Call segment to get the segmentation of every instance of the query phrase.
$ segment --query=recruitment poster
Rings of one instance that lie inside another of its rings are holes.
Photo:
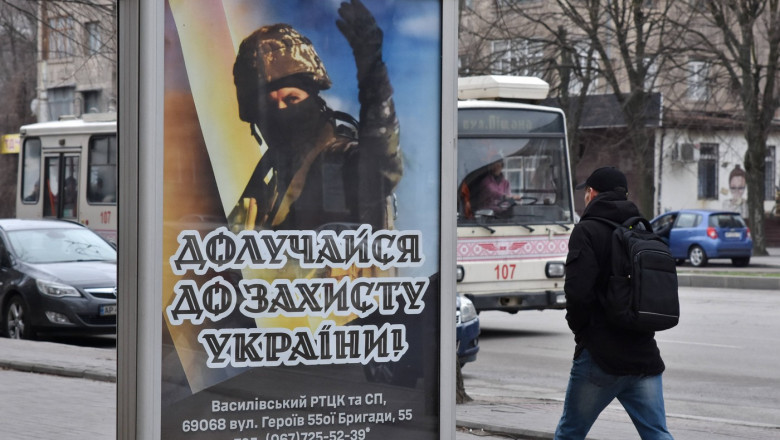
[[[440,422],[440,236],[442,81],[442,1],[432,0],[165,0],[164,49],[164,131],[162,267],[161,439],[220,439],[311,440],[438,439]]]

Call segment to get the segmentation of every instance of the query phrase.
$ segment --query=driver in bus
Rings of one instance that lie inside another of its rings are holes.
[[[476,210],[492,210],[494,214],[500,214],[505,212],[510,209],[515,202],[511,194],[509,181],[505,177],[503,172],[504,164],[503,159],[499,159],[487,165],[488,171],[480,181],[476,184],[472,202]]]

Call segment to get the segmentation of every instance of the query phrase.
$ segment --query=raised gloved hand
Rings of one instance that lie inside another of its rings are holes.
[[[336,22],[337,26],[352,48],[356,63],[358,81],[363,80],[377,62],[381,62],[383,33],[370,11],[364,6],[360,0],[353,0],[342,3],[338,11],[340,18]]]

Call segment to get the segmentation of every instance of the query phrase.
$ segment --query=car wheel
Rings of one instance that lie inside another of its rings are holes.
[[[744,267],[748,266],[750,261],[750,257],[741,257],[737,258],[733,258],[731,259],[732,263],[733,266],[740,267]]]
[[[15,339],[34,339],[35,335],[32,327],[29,322],[29,318],[26,306],[21,298],[18,295],[11,298],[6,307],[4,315],[5,319],[4,333],[8,338]]]
[[[701,267],[706,266],[707,262],[707,257],[705,252],[700,246],[696,245],[689,250],[688,258],[692,266],[697,267]]]

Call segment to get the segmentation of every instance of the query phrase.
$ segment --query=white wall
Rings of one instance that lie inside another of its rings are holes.
[[[673,129],[659,129],[656,136],[655,157],[655,177],[656,189],[654,203],[655,214],[678,209],[735,209],[730,203],[732,196],[729,186],[729,175],[738,163],[744,170],[743,165],[747,144],[741,131],[726,131],[708,132]],[[698,154],[701,143],[711,143],[718,144],[718,173],[717,200],[698,200],[698,183],[699,171]],[[681,143],[693,143],[696,149],[696,160],[688,162],[673,159],[673,151],[676,145]],[[780,185],[780,135],[772,135],[767,142],[768,146],[775,145],[775,186]],[[770,213],[775,207],[775,201],[765,201],[765,212]],[[747,190],[742,199],[747,200]]]

